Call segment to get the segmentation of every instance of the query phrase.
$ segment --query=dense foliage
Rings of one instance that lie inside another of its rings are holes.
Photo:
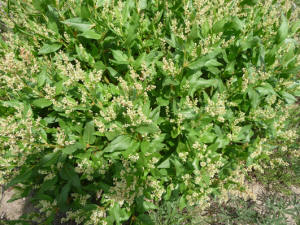
[[[0,53],[0,147],[1,183],[20,188],[20,197],[31,194],[44,218],[39,215],[31,215],[30,220],[51,224],[58,210],[67,213],[63,221],[73,220],[80,224],[121,224],[126,221],[137,224],[153,224],[147,212],[157,208],[161,200],[179,199],[180,208],[195,205],[201,209],[208,207],[210,197],[219,196],[220,201],[226,201],[229,193],[248,198],[256,198],[247,187],[244,179],[248,172],[255,170],[263,171],[265,167],[288,166],[281,156],[298,157],[300,152],[288,150],[298,136],[288,123],[291,110],[295,109],[296,96],[300,96],[299,66],[299,10],[291,0],[176,0],[172,1],[148,0],[8,0],[2,3]]]

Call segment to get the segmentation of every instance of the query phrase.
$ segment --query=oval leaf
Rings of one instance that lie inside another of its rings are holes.
[[[79,31],[84,32],[90,30],[93,26],[93,25],[89,23],[84,21],[80,18],[76,17],[78,18],[72,18],[61,22]]]
[[[102,36],[94,31],[95,30],[88,30],[79,35],[77,36],[81,36],[84,37],[88,39],[93,39],[97,40],[101,39]]]
[[[106,152],[113,152],[119,150],[125,150],[131,145],[132,141],[131,137],[123,135],[121,136],[119,136],[112,141],[104,150]]]
[[[39,55],[53,53],[51,52],[55,52],[61,48],[63,46],[59,43],[56,43],[52,44],[44,44],[41,49],[40,49],[38,53]]]
[[[32,103],[33,105],[40,108],[44,108],[49,106],[53,103],[51,101],[45,98],[41,98],[34,100]]]

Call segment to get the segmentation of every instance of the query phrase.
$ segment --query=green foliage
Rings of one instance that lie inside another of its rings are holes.
[[[154,224],[159,225],[163,225],[172,224],[176,225],[189,224],[194,224],[191,222],[194,218],[200,215],[193,215],[192,210],[190,207],[185,208],[184,210],[180,210],[179,203],[180,205],[179,201],[167,201],[160,205],[160,207],[155,211],[151,211],[150,214],[151,218],[154,222]]]
[[[245,201],[242,199],[233,199],[226,205],[214,205],[214,209],[212,206],[210,213],[214,213],[214,216],[208,219],[208,224],[229,224],[260,224],[265,225],[270,224],[283,225],[288,224],[299,223],[300,213],[300,205],[299,198],[295,195],[290,197],[282,196],[278,196],[278,192],[276,195],[269,194],[260,196],[260,203],[256,203],[251,201]]]
[[[185,224],[198,225],[198,224],[205,225],[216,224],[220,225],[235,224],[247,224],[251,225],[260,224],[264,225],[271,224],[281,225],[290,224],[299,224],[300,220],[300,202],[299,197],[295,193],[290,196],[285,196],[278,193],[271,194],[271,192],[260,194],[256,202],[250,200],[246,201],[240,198],[232,197],[227,203],[221,204],[216,201],[211,200],[211,206],[205,210],[199,210],[195,207],[187,207],[183,210],[179,210],[179,201],[168,201],[164,202],[160,205],[159,209],[155,211],[151,211],[150,215],[155,224],[160,225],[166,225],[170,224],[179,225]]]
[[[3,3],[4,12],[0,14],[6,30],[1,36],[0,51],[1,62],[0,67],[0,183],[9,186],[18,186],[23,190],[22,197],[34,192],[34,201],[43,216],[33,217],[38,223],[51,224],[58,210],[66,214],[64,221],[73,220],[78,224],[153,224],[148,211],[156,209],[162,200],[179,199],[179,209],[197,204],[201,211],[208,207],[209,199],[214,196],[225,197],[228,191],[243,192],[243,178],[249,171],[289,165],[285,158],[300,157],[294,146],[298,135],[296,129],[290,127],[290,119],[300,93],[299,70],[299,28],[298,11],[292,1],[244,1],[215,0],[211,1],[109,0],[35,0],[29,1],[11,0]]]
[[[282,151],[276,150],[272,157],[273,158],[282,159],[290,165],[288,166],[279,165],[275,167],[273,166],[264,170],[264,174],[257,171],[250,175],[249,179],[251,179],[251,176],[255,176],[258,181],[266,186],[270,188],[270,191],[274,191],[280,193],[291,194],[291,186],[298,187],[300,186],[300,160],[299,155],[291,155],[289,151]],[[289,129],[296,129],[298,135],[298,139],[290,146],[290,151],[298,152],[300,140],[299,137],[300,131],[300,127],[299,112],[297,107],[296,109],[292,111],[293,117],[289,119],[288,123]]]

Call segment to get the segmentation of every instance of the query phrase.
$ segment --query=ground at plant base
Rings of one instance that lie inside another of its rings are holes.
[[[0,187],[0,221],[8,220],[9,221],[14,220],[18,220],[22,215],[26,213],[30,213],[36,211],[36,210],[30,202],[30,198],[24,198],[11,202],[6,202],[12,198],[16,191],[12,188],[4,191],[2,187]],[[270,194],[263,185],[258,183],[254,183],[250,185],[252,192],[258,196],[268,195]],[[65,224],[60,223],[60,218],[62,218],[62,214],[58,214],[53,225],[75,225],[75,222],[63,223]],[[265,206],[264,205],[265,203],[258,198],[255,204],[255,207],[257,211],[263,210]],[[298,225],[291,215],[285,214],[287,225]],[[291,186],[291,190],[294,195],[298,196],[299,203],[300,201],[300,187]],[[279,196],[283,193],[271,193]],[[295,206],[291,205],[286,209],[291,209]]]

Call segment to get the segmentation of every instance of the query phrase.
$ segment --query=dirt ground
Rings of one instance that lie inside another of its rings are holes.
[[[6,202],[14,196],[15,191],[14,189],[10,189],[3,191],[3,187],[0,187],[0,225],[1,225],[1,221],[8,220],[16,220],[20,218],[23,214],[33,212],[36,210],[30,202],[30,198],[24,198],[11,202]],[[265,188],[261,185],[257,183],[254,183],[250,186],[252,190],[256,195],[261,195],[266,192]],[[61,224],[59,219],[63,216],[58,214],[53,225],[74,225],[76,224],[72,222]],[[288,224],[286,225],[297,225],[290,215],[286,215],[287,221],[288,219]],[[295,194],[300,196],[300,188],[292,186],[291,189]],[[263,206],[264,202],[257,202],[257,206],[259,207]],[[289,206],[292,207],[294,206]]]
[[[30,201],[30,198],[24,198],[11,202],[6,202],[11,199],[16,192],[14,189],[10,189],[3,191],[3,187],[0,186],[0,225],[2,225],[1,221],[7,221],[18,220],[23,214],[30,213],[37,211],[37,209],[35,209]],[[63,216],[63,214],[58,214],[55,219],[53,225],[76,225],[75,223],[71,222],[65,223],[61,223],[60,221]],[[36,223],[32,223],[32,225],[36,225]]]
[[[3,189],[1,186],[1,192],[0,211],[0,219],[3,220],[3,219],[16,220],[23,214],[27,207],[26,206],[28,205],[28,201],[26,201],[26,198],[20,199],[10,203],[6,202],[12,198],[15,192],[13,189],[3,191]]]

